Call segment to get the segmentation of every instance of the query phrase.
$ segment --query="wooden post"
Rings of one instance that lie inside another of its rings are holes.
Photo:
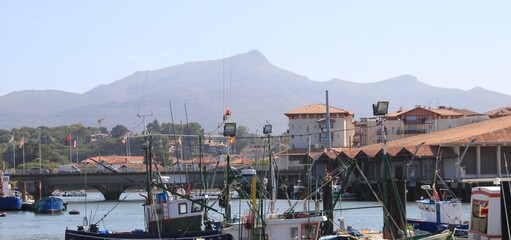
[[[333,234],[333,218],[332,203],[333,199],[332,192],[332,177],[328,174],[327,173],[324,179],[325,183],[326,183],[323,188],[323,208],[326,213],[328,218],[326,222],[324,222],[323,235],[329,235]]]

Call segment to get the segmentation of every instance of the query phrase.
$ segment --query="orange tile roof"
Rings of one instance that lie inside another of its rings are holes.
[[[416,152],[414,147],[424,142],[425,146],[420,148],[417,155],[422,154],[428,155],[433,153],[433,150],[427,147],[426,146],[448,146],[463,145],[474,139],[476,143],[491,143],[500,142],[511,143],[511,116],[464,125],[459,127],[458,127],[426,134],[423,134],[411,137],[404,138],[388,142],[387,145],[389,148],[396,147],[403,147],[407,148],[412,152]],[[383,146],[380,144],[374,144],[362,148],[361,150],[367,153],[376,151]]]
[[[144,156],[121,156],[114,155],[110,156],[98,156],[92,157],[83,161],[87,162],[92,163],[95,163],[89,159],[92,159],[99,162],[100,161],[104,161],[105,163],[112,164],[122,164],[127,162],[132,163],[143,163],[144,159]]]
[[[443,116],[462,116],[464,115],[455,111],[453,111],[449,109],[427,109],[429,110]]]
[[[507,106],[499,108],[492,110],[491,110],[485,113],[485,114],[489,115],[494,118],[497,117],[506,116],[511,115],[511,106]]]
[[[439,147],[444,146],[459,146],[464,145],[474,139],[474,144],[501,143],[511,144],[511,116],[507,116],[490,120],[478,122],[458,127],[426,134],[419,135],[400,139],[387,142],[387,151],[389,155],[394,156],[407,152],[415,155],[419,157],[435,157],[439,152]],[[383,145],[380,143],[358,148],[336,148],[332,149],[338,154],[343,154],[348,157],[355,158],[365,155],[372,158],[381,153]],[[446,157],[453,158],[459,156],[449,148],[442,148],[442,157]]]
[[[325,114],[326,112],[326,104],[310,104],[290,111],[283,114],[287,116],[289,115],[302,114]],[[354,115],[353,111],[349,111],[342,109],[330,106],[329,108],[330,114],[337,113],[350,115]]]
[[[439,115],[446,116],[462,116],[465,114],[461,113],[462,110],[454,111],[452,108],[436,109],[430,109],[422,107],[416,107],[416,108],[408,110],[399,110],[395,112],[388,113],[387,117],[397,117],[413,110],[419,109],[423,109],[428,111],[433,112]],[[472,116],[474,114],[472,113],[478,114],[467,110],[463,110],[468,113],[470,112]]]

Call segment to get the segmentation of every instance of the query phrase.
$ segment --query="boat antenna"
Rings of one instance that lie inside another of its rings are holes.
[[[141,109],[143,100],[145,93],[146,86],[148,81],[148,71],[146,71],[146,75],[142,92],[140,99],[138,112],[137,115],[140,119],[141,116],[143,119],[144,129],[143,134],[146,135],[148,134],[146,121],[146,117],[149,116],[153,116],[152,107],[151,108],[151,113],[149,114],[141,114]]]

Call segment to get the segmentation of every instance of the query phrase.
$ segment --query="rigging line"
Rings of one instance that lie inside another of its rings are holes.
[[[187,114],[187,110],[186,103],[184,103],[185,116],[186,124],[185,129],[186,127],[186,134],[190,134],[189,123]],[[186,144],[187,142],[187,145],[191,160],[192,160],[192,165],[194,164],[193,155],[192,157],[192,152],[191,139],[187,139]],[[188,174],[188,168],[185,170],[187,170],[186,174],[187,178],[187,182],[189,183]],[[195,177],[194,181],[195,183],[197,179]],[[199,144],[203,144],[201,143],[199,142]],[[200,175],[199,177],[201,177]]]
[[[127,198],[128,195],[129,197],[129,194],[126,194],[126,196],[118,202],[116,203],[118,204],[114,205],[115,206],[111,208],[102,218],[98,220],[95,224],[97,224],[102,221],[103,221],[104,218],[108,216],[107,215],[111,213],[119,204]]]
[[[393,218],[389,213],[388,209],[385,208],[385,206],[382,201],[379,197],[377,193],[375,192],[373,188],[369,182],[367,178],[357,163],[356,165],[355,165],[359,172],[362,177],[370,189],[373,194],[373,195],[377,201],[382,207],[384,211],[384,215],[385,214],[389,215],[389,219],[390,219],[395,226],[399,228],[398,224],[397,224]]]
[[[140,112],[142,104],[143,98],[145,94],[145,91],[147,83],[147,72],[146,74],[146,78],[144,82],[143,89],[142,87],[142,92],[140,97],[139,106],[137,114],[137,116],[141,117],[139,116],[141,116]]]
[[[176,158],[176,162],[178,166],[178,174],[181,175],[181,171],[180,166],[178,152],[178,141],[176,137],[175,138],[176,132],[175,125],[174,121],[172,107],[171,102],[169,99],[169,104],[171,119],[172,129],[172,133],[174,136],[174,142]],[[175,177],[174,180],[174,185],[176,184],[175,181]]]

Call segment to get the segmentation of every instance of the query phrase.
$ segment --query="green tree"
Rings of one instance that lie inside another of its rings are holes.
[[[101,133],[108,134],[109,133],[107,128],[105,127],[99,127],[100,134]]]
[[[148,124],[147,127],[147,131],[148,129],[149,133],[161,133],[161,127],[158,121],[156,120],[152,121],[154,122]]]
[[[116,125],[116,126],[112,128],[111,133],[111,137],[114,138],[120,138],[124,136],[129,130],[125,127],[122,125]]]

